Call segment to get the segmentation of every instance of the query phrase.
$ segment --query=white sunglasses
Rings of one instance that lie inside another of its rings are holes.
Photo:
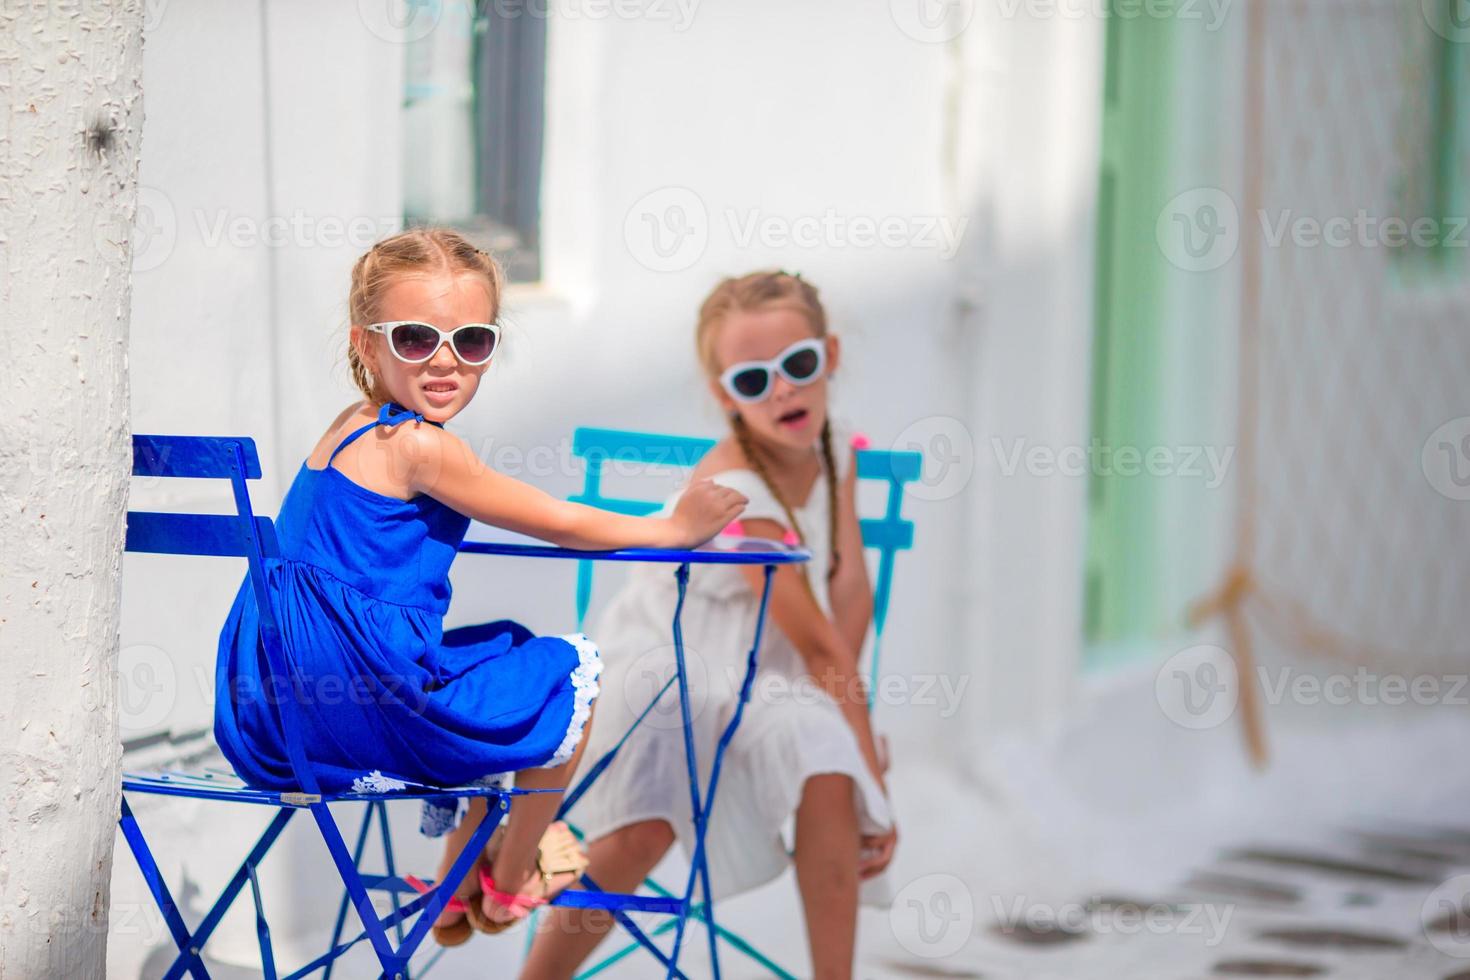
[[[390,350],[398,360],[411,364],[424,363],[435,355],[443,343],[447,342],[458,359],[468,365],[477,366],[488,362],[497,348],[501,329],[498,324],[475,323],[463,325],[451,331],[444,331],[431,324],[419,321],[391,321],[366,325],[365,330],[385,335]]]
[[[779,374],[793,385],[805,386],[819,379],[825,371],[825,342],[819,338],[812,338],[792,344],[769,361],[747,361],[734,364],[719,376],[720,384],[733,399],[747,403],[759,402],[769,396],[775,375]]]

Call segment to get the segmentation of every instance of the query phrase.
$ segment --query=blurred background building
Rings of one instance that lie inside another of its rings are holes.
[[[723,424],[694,361],[692,324],[699,301],[721,276],[776,266],[818,285],[844,344],[835,410],[881,448],[922,450],[927,468],[906,506],[917,544],[900,558],[884,658],[895,683],[876,716],[892,739],[901,838],[894,909],[863,913],[863,976],[1201,976],[1267,960],[1347,977],[1450,976],[1470,933],[1434,926],[1435,890],[1470,863],[1470,776],[1457,758],[1466,733],[1470,496],[1470,15],[1462,0],[606,0],[362,0],[327,3],[152,0],[145,54],[145,125],[130,361],[135,432],[253,435],[263,452],[262,505],[271,510],[327,423],[355,396],[345,367],[347,274],[358,253],[410,221],[465,228],[508,265],[507,346],[472,406],[450,425],[496,467],[564,496],[581,485],[569,437],[578,424],[716,436]],[[122,698],[129,767],[209,757],[215,634],[157,614],[169,602],[221,621],[244,569],[130,558],[125,566]],[[512,614],[540,632],[571,627],[573,567],[461,560],[450,626]],[[192,801],[136,807],[145,826],[169,826],[170,887],[185,900],[239,859],[191,835],[244,817]],[[268,903],[295,905],[302,933],[277,937],[278,949],[317,953],[336,907],[317,842],[303,833],[266,887]],[[120,846],[110,952],[114,976],[137,976],[167,937]],[[792,881],[732,901],[726,916],[802,973],[804,953]],[[502,939],[438,965],[445,976],[510,973],[520,939]],[[1195,902],[1229,920],[1127,930],[1124,913]],[[252,962],[254,927],[243,906],[210,948],[222,962]],[[399,838],[426,870],[435,852],[403,812]]]

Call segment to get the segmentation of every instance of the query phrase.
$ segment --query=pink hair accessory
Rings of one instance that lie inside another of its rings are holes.
[[[871,442],[866,434],[859,432],[855,432],[851,438],[851,447],[855,450],[865,450],[871,447]]]
[[[741,521],[737,519],[729,523],[720,533],[723,535],[744,536],[745,532]]]

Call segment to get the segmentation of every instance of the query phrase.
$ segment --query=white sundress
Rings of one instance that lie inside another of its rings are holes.
[[[852,777],[861,833],[875,835],[893,826],[889,804],[864,762],[855,735],[831,698],[807,674],[801,656],[768,615],[752,695],[724,759],[706,839],[712,891],[716,898],[746,891],[777,877],[792,861],[782,831],[794,816],[807,777],[838,772]],[[609,751],[675,670],[671,626],[677,594],[672,565],[636,565],[592,629],[605,660],[602,688],[581,772]],[[700,784],[706,786],[715,747],[737,704],[760,601],[736,565],[693,565],[682,620]],[[676,683],[632,734],[615,759],[568,815],[591,840],[638,821],[663,818],[673,826],[687,858],[693,847],[690,794]],[[806,566],[819,607],[831,616],[826,579],[829,561],[826,473],[817,478],[805,506],[793,509],[813,558]],[[733,468],[710,477],[749,498],[741,519],[767,518],[787,526],[787,515],[754,471]],[[862,903],[886,907],[892,900],[885,874],[862,883]],[[851,464],[852,452],[834,438],[840,481]],[[668,516],[679,496],[675,493],[658,513]]]

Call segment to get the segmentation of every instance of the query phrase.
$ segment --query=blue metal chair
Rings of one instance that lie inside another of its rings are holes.
[[[923,461],[920,453],[860,449],[856,455],[858,479],[886,482],[888,488],[884,517],[860,519],[864,546],[880,553],[874,591],[873,640],[869,666],[870,690],[876,690],[880,670],[881,642],[887,619],[896,552],[912,548],[914,525],[901,515],[905,484],[919,479]],[[692,468],[715,443],[710,439],[609,429],[581,427],[574,431],[573,453],[585,461],[584,487],[568,499],[619,513],[643,516],[659,510],[661,503],[647,500],[609,497],[602,494],[603,467],[610,459],[644,465]],[[723,941],[783,980],[797,979],[745,939],[713,922],[713,909],[695,907],[694,914]],[[633,730],[629,730],[605,756],[589,767],[587,775],[568,794],[560,812],[564,816],[613,759]],[[582,629],[591,602],[593,562],[579,562],[576,592],[577,628]],[[640,937],[577,975],[580,980],[603,971],[644,944]],[[670,889],[649,877],[643,885],[657,896],[672,896]],[[671,677],[634,724],[635,728],[673,683]],[[672,922],[659,925],[650,935],[656,936],[675,926]]]
[[[289,980],[322,970],[363,939],[369,940],[386,977],[407,978],[409,961],[509,805],[513,791],[472,786],[419,788],[391,793],[322,793],[306,760],[294,711],[295,698],[283,698],[281,716],[292,770],[299,788],[289,791],[253,788],[226,770],[125,772],[119,825],[179,951],[164,977],[209,976],[201,955],[204,946],[248,881],[253,896],[263,975],[270,980],[278,976],[256,870],[291,819],[302,810],[311,813],[364,929],[352,940],[338,942],[345,910],[329,951],[287,976]],[[265,560],[280,556],[273,522],[253,514],[247,480],[261,478],[259,459],[252,439],[141,435],[133,437],[133,475],[138,476],[230,480],[236,508],[235,514],[194,514],[129,511],[125,549],[130,552],[246,558],[260,613],[264,649],[274,677],[291,677],[292,691],[300,698],[300,680],[287,671],[281,636],[266,586]],[[274,808],[276,812],[202,920],[192,931],[183,919],[129,804],[128,794],[176,796]],[[387,875],[362,875],[357,868],[366,834],[360,832],[355,855],[350,854],[327,804],[342,801],[367,803],[369,820],[376,813],[386,830],[386,800],[459,799],[484,796],[491,805],[441,885],[420,896],[394,873],[390,849]],[[380,918],[369,899],[368,890],[388,890],[393,901],[393,913]],[[405,920],[421,912],[406,934]]]

